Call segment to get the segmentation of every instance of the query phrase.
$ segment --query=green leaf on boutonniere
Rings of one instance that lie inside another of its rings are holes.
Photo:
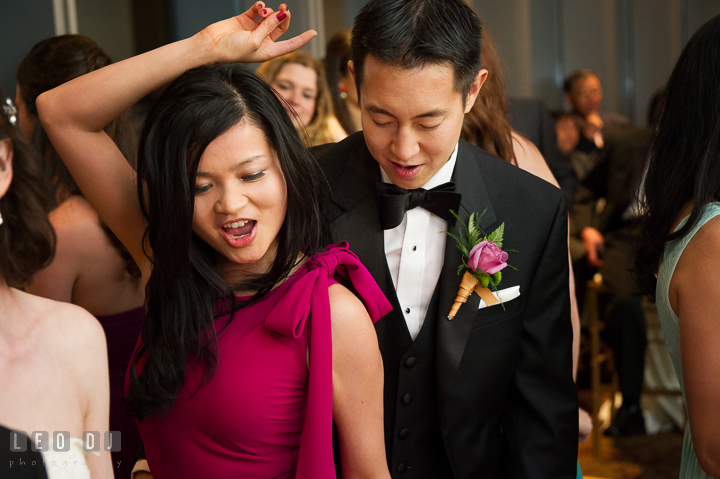
[[[490,276],[494,285],[498,285],[500,283],[501,279],[501,273],[502,272],[498,271]]]
[[[502,244],[504,233],[504,221],[499,227],[488,236],[488,241],[496,243],[499,248],[502,248]]]

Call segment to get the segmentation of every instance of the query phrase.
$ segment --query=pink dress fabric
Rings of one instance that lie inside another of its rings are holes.
[[[152,475],[158,479],[190,477],[335,479],[332,442],[332,347],[331,322],[328,287],[336,281],[349,288],[360,298],[374,323],[392,309],[370,274],[343,242],[313,256],[287,280],[262,300],[239,311],[227,327],[229,316],[217,318],[215,324],[218,335],[218,363],[215,375],[198,389],[203,373],[200,367],[190,363],[186,380],[169,416],[138,422]],[[309,351],[310,363],[305,362]]]

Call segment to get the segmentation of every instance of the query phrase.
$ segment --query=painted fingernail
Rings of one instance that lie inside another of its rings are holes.
[[[283,11],[282,11],[278,13],[277,16],[278,21],[282,22],[287,16],[287,13]]]
[[[267,15],[267,10],[265,9],[262,10],[262,15]]]
[[[283,8],[283,6],[285,10],[288,10],[287,4],[281,4],[280,8]]]

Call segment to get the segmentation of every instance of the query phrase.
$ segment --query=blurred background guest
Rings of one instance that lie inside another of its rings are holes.
[[[345,29],[334,35],[327,44],[325,62],[325,69],[327,81],[330,91],[334,112],[336,117],[346,134],[349,135],[361,129],[361,113],[354,79],[348,68],[348,63],[351,59],[351,46],[350,42],[352,29]]]
[[[38,156],[45,159],[46,181],[56,206],[49,216],[57,237],[57,251],[52,262],[36,274],[33,283],[27,287],[28,293],[81,306],[95,316],[104,329],[107,340],[111,392],[110,429],[121,432],[123,450],[112,453],[114,466],[119,477],[128,477],[132,468],[132,458],[140,440],[137,426],[127,414],[123,402],[124,377],[144,319],[144,293],[139,270],[129,253],[99,217],[97,213],[85,198],[49,140],[38,118],[36,100],[39,95],[72,79],[112,63],[108,55],[91,39],[80,35],[64,35],[43,40],[36,44],[22,61],[17,72],[17,99],[20,125],[26,137],[32,140]],[[126,111],[106,128],[110,137],[129,158],[134,158],[135,139],[130,113]]]
[[[602,86],[597,75],[588,69],[580,69],[572,73],[566,78],[563,86],[565,100],[575,115],[581,134],[577,149],[586,153],[590,153],[604,147],[603,135],[609,130],[628,125],[628,120],[622,115],[615,113],[600,113],[600,108],[603,96]]]
[[[536,98],[506,97],[507,119],[512,128],[536,146],[563,192],[565,196],[568,206],[572,205],[575,195],[577,181],[571,165],[569,159],[562,154],[557,145],[555,125],[548,109],[544,102]]]
[[[605,436],[630,436],[646,432],[640,401],[644,381],[645,355],[647,344],[646,325],[641,303],[640,289],[631,271],[634,260],[638,236],[637,220],[641,212],[636,199],[647,161],[653,132],[662,111],[663,92],[659,91],[652,99],[648,113],[648,128],[627,128],[610,132],[606,135],[604,149],[599,153],[595,165],[581,183],[571,214],[572,231],[583,243],[584,255],[576,261],[575,268],[578,279],[578,290],[597,270],[602,276],[603,286],[609,291],[602,313],[606,326],[603,337],[612,348],[619,377],[619,389],[624,399],[612,423],[605,431]],[[596,204],[601,198],[603,206],[599,209]]]
[[[21,291],[31,280],[34,273],[48,264],[53,258],[55,240],[53,229],[47,219],[47,192],[42,181],[42,168],[18,131],[16,110],[0,91],[3,106],[0,110],[0,303],[2,310],[0,317],[0,423],[10,431],[48,431],[48,436],[40,440],[41,445],[49,447],[42,454],[48,477],[95,478],[113,478],[109,453],[101,447],[99,452],[85,454],[83,448],[83,431],[107,431],[109,414],[107,354],[102,328],[92,316],[79,307],[48,300]],[[53,441],[53,431],[67,431],[70,437],[63,437],[69,450],[65,452],[55,449],[63,446]],[[12,465],[4,461],[0,466],[0,476],[9,477],[19,470],[11,471]],[[42,471],[36,470],[33,473],[43,477]],[[25,465],[29,473],[32,465]]]
[[[333,113],[329,89],[327,85],[323,66],[321,62],[312,57],[309,53],[299,50],[263,63],[256,72],[285,100],[285,104],[296,128],[300,131],[304,130],[307,135],[302,135],[307,147],[338,141],[347,136],[337,119]]]

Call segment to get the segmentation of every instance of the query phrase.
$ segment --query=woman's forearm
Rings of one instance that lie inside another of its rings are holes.
[[[37,100],[40,118],[46,130],[52,136],[54,130],[72,128],[88,132],[99,132],[116,117],[146,95],[176,78],[186,70],[214,60],[200,34],[108,66],[82,76],[41,95]]]

